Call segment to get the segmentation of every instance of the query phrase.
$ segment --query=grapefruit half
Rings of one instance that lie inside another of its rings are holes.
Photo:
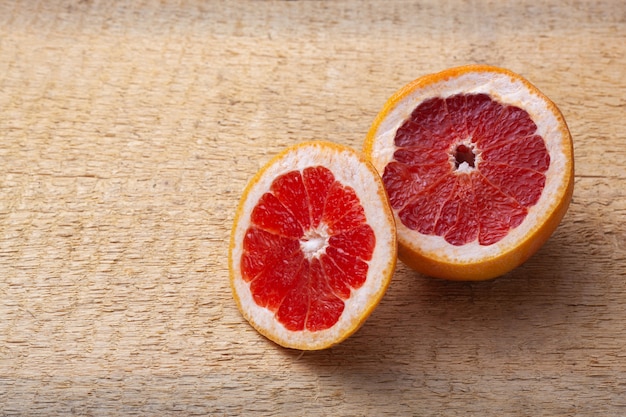
[[[574,163],[572,139],[567,125],[557,106],[528,81],[509,70],[491,66],[469,65],[422,77],[403,87],[388,100],[374,121],[365,139],[364,151],[381,175],[391,203],[397,225],[400,260],[423,274],[453,280],[483,280],[497,277],[520,265],[541,247],[556,229],[567,210],[573,193]]]
[[[304,142],[286,150],[274,158],[255,175],[244,190],[233,224],[229,254],[230,279],[233,295],[242,314],[256,330],[271,340],[285,347],[307,350],[327,348],[344,340],[356,331],[379,303],[389,284],[395,268],[397,249],[395,223],[380,176],[371,164],[361,155],[349,148],[328,142]]]

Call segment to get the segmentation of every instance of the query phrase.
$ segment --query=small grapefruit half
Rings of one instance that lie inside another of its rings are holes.
[[[415,270],[434,277],[457,280],[484,280],[500,276],[523,263],[544,244],[557,227],[567,210],[573,193],[574,165],[572,139],[565,121],[557,106],[528,81],[511,71],[491,66],[469,65],[422,77],[408,84],[389,99],[373,123],[366,137],[364,151],[381,175],[396,219],[400,259]]]
[[[379,174],[367,159],[350,148],[328,142],[319,141],[302,143],[286,150],[274,158],[255,175],[244,190],[233,224],[229,254],[230,279],[233,295],[242,314],[258,332],[282,346],[304,350],[323,349],[343,341],[357,330],[378,304],[387,289],[394,272],[397,254],[396,232],[394,218]]]

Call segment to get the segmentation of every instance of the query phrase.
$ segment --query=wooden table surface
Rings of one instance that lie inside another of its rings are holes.
[[[0,415],[274,415],[381,416],[626,415],[626,6],[622,0],[586,1],[276,1],[0,1]],[[561,107],[575,141],[576,177],[573,202],[559,229],[539,252],[520,268],[498,279],[481,283],[449,283],[414,273],[399,263],[388,293],[364,326],[347,341],[329,350],[305,353],[281,348],[259,335],[243,320],[232,299],[228,279],[227,254],[231,223],[242,189],[257,169],[283,148],[305,140],[324,139],[359,148],[374,117],[391,93],[418,76],[466,63],[486,63],[506,67],[525,76]]]

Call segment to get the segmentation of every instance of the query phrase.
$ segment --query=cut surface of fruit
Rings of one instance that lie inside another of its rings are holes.
[[[328,142],[317,141],[300,144],[288,149],[269,162],[250,182],[244,191],[233,225],[229,257],[230,278],[234,297],[244,317],[262,334],[282,346],[306,350],[326,348],[342,341],[358,329],[380,301],[393,275],[397,250],[395,224],[381,178],[370,163],[351,149]]]
[[[563,116],[552,102],[521,76],[497,67],[473,65],[451,69],[417,79],[391,97],[375,120],[366,137],[364,150],[382,176],[396,218],[400,260],[424,274],[447,279],[478,280],[494,278],[509,271],[524,262],[549,238],[564,216],[572,196],[574,171],[572,140]]]

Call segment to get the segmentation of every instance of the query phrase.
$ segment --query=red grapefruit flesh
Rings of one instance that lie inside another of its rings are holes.
[[[394,206],[399,212],[399,217],[406,226],[422,233],[442,236],[452,245],[463,245],[477,239],[481,245],[491,245],[506,236],[508,230],[519,225],[527,215],[527,208],[535,204],[542,192],[545,182],[545,172],[549,165],[550,158],[542,138],[536,135],[536,126],[526,111],[514,106],[501,104],[484,94],[457,94],[446,98],[435,98],[420,104],[398,130],[395,137],[394,165],[388,164],[382,177]],[[407,190],[401,180],[407,176],[397,175],[398,171],[408,174],[409,182],[417,182],[426,186]]]
[[[294,170],[284,174],[273,181],[270,192],[265,193],[252,212],[251,225],[246,232],[242,262],[242,275],[244,280],[251,283],[251,290],[256,303],[276,312],[278,321],[291,330],[320,330],[328,328],[336,323],[344,308],[344,300],[350,296],[351,290],[358,289],[364,283],[375,244],[375,237],[372,229],[366,222],[364,211],[353,189],[337,182],[331,171],[321,165],[304,169],[302,173]],[[344,274],[347,267],[351,274]]]

